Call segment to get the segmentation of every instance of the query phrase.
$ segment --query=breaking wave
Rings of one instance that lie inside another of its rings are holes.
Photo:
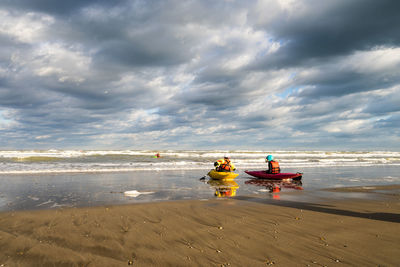
[[[165,170],[177,170],[206,169],[213,168],[213,161],[228,154],[238,169],[253,168],[265,168],[265,156],[272,153],[282,167],[291,168],[325,167],[346,166],[387,166],[400,165],[400,152],[376,151],[253,151],[238,150],[234,151],[220,150],[216,151],[202,150],[164,150],[160,151],[150,150],[39,150],[21,151],[15,150],[13,151],[0,151],[0,174],[59,173],[84,172],[118,172],[152,170],[160,171]],[[160,153],[161,158],[154,158],[155,153]]]

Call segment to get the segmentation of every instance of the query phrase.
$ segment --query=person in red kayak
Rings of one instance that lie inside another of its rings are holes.
[[[280,167],[278,162],[273,159],[275,158],[271,155],[268,155],[265,160],[268,164],[268,168],[267,173],[273,174],[277,174],[280,173]]]
[[[221,172],[228,172],[235,171],[236,169],[234,165],[230,160],[229,156],[227,156],[225,155],[223,159],[220,159],[215,162],[214,165],[216,169],[216,171]]]

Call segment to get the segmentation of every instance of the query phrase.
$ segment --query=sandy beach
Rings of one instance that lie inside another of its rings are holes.
[[[400,224],[399,186],[363,187],[365,188],[342,189],[343,193],[361,190],[378,195],[376,200],[349,199],[343,200],[327,199],[313,203],[282,201],[268,202],[258,196],[241,197],[225,199],[178,201],[128,205],[32,211],[4,212],[0,214],[0,266],[214,266],[341,266],[398,266],[400,262],[398,255],[400,251]]]

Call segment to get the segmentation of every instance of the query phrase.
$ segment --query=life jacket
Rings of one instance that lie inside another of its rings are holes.
[[[217,161],[219,164],[216,169],[218,171],[230,172],[231,171],[231,167],[230,160],[219,160]]]
[[[270,164],[269,167],[269,173],[273,174],[277,174],[280,173],[280,169],[279,164],[277,161],[270,161],[269,164]]]

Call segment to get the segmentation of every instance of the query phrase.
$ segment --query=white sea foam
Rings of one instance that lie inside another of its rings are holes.
[[[45,205],[52,203],[54,202],[52,200],[48,200],[48,201],[40,203],[41,204],[36,205],[37,207]]]
[[[270,190],[268,189],[260,189],[257,191],[262,192],[270,192]]]
[[[52,150],[39,151],[35,150],[16,151],[0,151],[0,174],[20,174],[90,172],[115,172],[155,170],[159,171],[168,170],[192,170],[213,168],[213,161],[228,154],[238,169],[259,168],[266,168],[265,156],[272,153],[284,168],[334,167],[339,166],[359,167],[384,165],[389,166],[400,166],[400,152],[380,151],[360,152],[334,151],[254,151],[239,150],[235,151],[181,150],[167,150],[163,151],[147,150]],[[161,153],[161,158],[152,158],[157,153]]]
[[[126,191],[125,190],[124,195],[131,197],[138,197],[139,195],[152,194],[155,192],[140,192],[136,190],[132,190],[130,191]]]

